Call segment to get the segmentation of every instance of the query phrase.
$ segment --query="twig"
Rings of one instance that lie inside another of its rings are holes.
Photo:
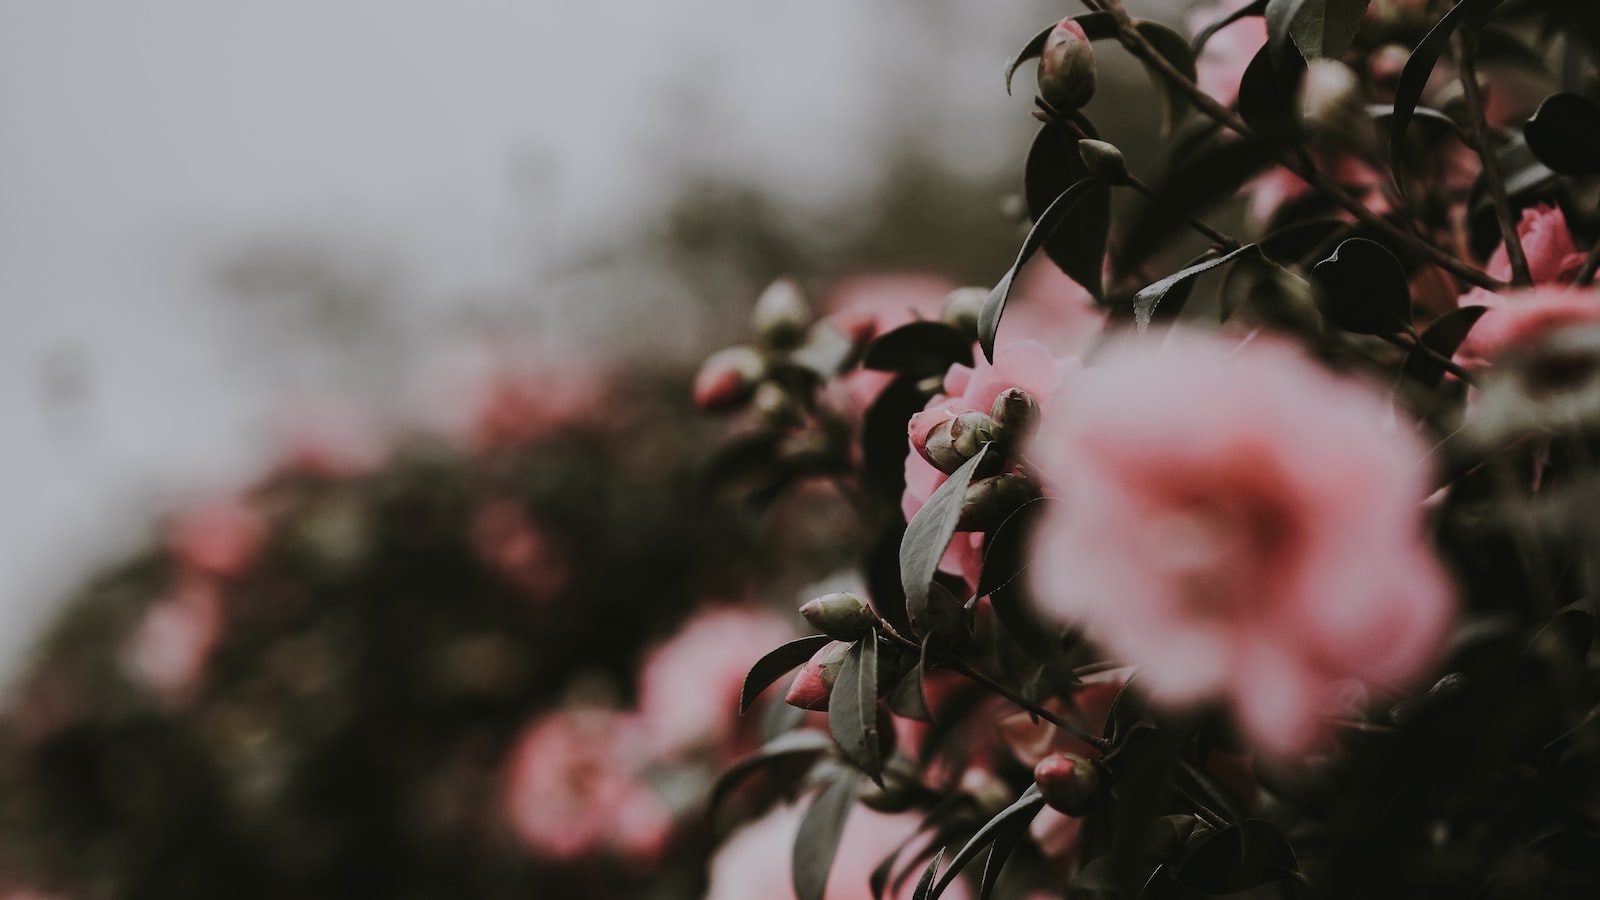
[[[1412,340],[1408,341],[1395,334],[1381,335],[1382,339],[1401,349],[1410,352],[1420,350],[1448,372],[1469,385],[1476,383],[1473,375],[1450,358],[1424,343],[1413,330],[1409,334]]]
[[[1511,211],[1504,180],[1485,115],[1483,97],[1475,69],[1476,35],[1457,34],[1459,76],[1469,117],[1473,142],[1482,164],[1484,178],[1489,190],[1512,272],[1512,284],[1530,287],[1533,283],[1525,251]]]

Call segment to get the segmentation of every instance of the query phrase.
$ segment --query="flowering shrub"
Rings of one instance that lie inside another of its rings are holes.
[[[760,505],[823,481],[850,498],[866,536],[854,594],[828,594],[801,607],[818,634],[777,646],[749,670],[741,702],[747,706],[790,672],[788,703],[827,714],[823,750],[806,719],[729,768],[715,800],[785,779],[803,798],[733,832],[714,865],[715,896],[787,894],[770,879],[786,872],[795,897],[1467,897],[1588,896],[1600,890],[1600,659],[1595,652],[1594,461],[1600,448],[1600,249],[1593,189],[1600,171],[1600,22],[1585,4],[1483,0],[1242,0],[1194,13],[1192,38],[1107,0],[1083,0],[1087,10],[1041,29],[1006,70],[1037,58],[1039,121],[1022,188],[1032,229],[993,288],[962,288],[907,319],[843,332],[802,312],[787,281],[783,341],[757,307],[755,344],[711,357],[701,383],[739,384],[699,398],[735,424],[713,468]],[[1153,166],[1097,130],[1096,60],[1121,49],[1147,68],[1167,142]],[[1086,299],[1097,309],[1071,341],[1006,323],[1064,321]],[[880,846],[877,813],[922,814],[900,843]],[[1077,292],[1034,292],[1040,265],[1055,267]],[[872,382],[865,412],[850,414],[840,384]],[[863,876],[864,847],[881,859]]]

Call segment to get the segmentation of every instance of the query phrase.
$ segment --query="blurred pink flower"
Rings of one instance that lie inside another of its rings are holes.
[[[567,556],[556,540],[531,520],[520,502],[511,498],[492,502],[480,508],[473,517],[471,535],[474,549],[487,567],[537,602],[554,598],[567,584],[570,574]]]
[[[747,606],[706,609],[691,619],[678,633],[646,654],[639,678],[639,710],[652,756],[659,759],[712,749],[721,757],[741,751],[733,743],[740,721],[736,715],[741,687],[747,671],[766,651],[796,637],[794,629],[773,613]]]
[[[492,339],[458,344],[425,363],[411,403],[417,410],[423,426],[474,452],[501,449],[539,439],[575,423],[599,421],[604,416],[608,394],[608,382],[596,361],[513,337],[496,336]]]
[[[1248,183],[1241,191],[1249,196],[1248,212],[1251,220],[1259,224],[1268,222],[1281,207],[1311,193],[1311,187],[1296,174],[1281,166],[1274,166]],[[1389,201],[1381,189],[1385,176],[1357,158],[1346,155],[1317,154],[1319,168],[1350,193],[1361,199],[1367,209],[1379,215],[1386,215],[1391,211]],[[1336,215],[1353,221],[1353,216],[1341,209]]]
[[[1457,351],[1456,360],[1469,367],[1484,367],[1508,349],[1539,338],[1557,328],[1600,321],[1600,299],[1592,289],[1569,290],[1563,287],[1582,265],[1585,255],[1577,250],[1560,208],[1540,204],[1523,210],[1518,229],[1535,288],[1498,293],[1477,287],[1461,297],[1460,306],[1481,305],[1488,308]],[[1490,256],[1485,271],[1502,281],[1512,277],[1508,253],[1503,242]]]
[[[294,402],[279,416],[280,465],[282,469],[330,478],[353,477],[372,472],[382,465],[388,453],[387,441],[377,426],[357,404],[338,397],[321,394],[302,397]]]
[[[611,856],[642,867],[653,863],[666,848],[672,826],[672,816],[662,796],[640,776],[645,761],[642,725],[633,717],[613,710],[597,708],[571,708],[554,710],[529,725],[510,752],[506,777],[505,812],[517,836],[538,856],[564,863],[587,857]]]
[[[253,562],[266,538],[267,524],[262,514],[240,498],[227,496],[180,511],[166,526],[166,541],[168,548],[181,564],[196,571],[220,577],[238,576]]]
[[[1252,58],[1267,41],[1267,32],[1264,17],[1251,16],[1231,24],[1214,34],[1196,61],[1197,85],[1225,106],[1231,106],[1237,98],[1241,79]],[[1195,9],[1188,14],[1187,23],[1192,34],[1198,35],[1205,27],[1248,4],[1251,0],[1226,0]]]
[[[173,594],[150,607],[131,635],[124,652],[124,663],[131,675],[147,686],[167,703],[177,705],[187,701],[199,687],[205,667],[221,635],[223,612],[218,588],[212,580],[201,577],[185,577]]]
[[[1048,408],[1031,456],[1060,497],[1040,525],[1030,569],[1037,598],[1051,614],[1087,625],[1112,657],[1136,666],[1153,702],[1173,708],[1227,701],[1246,735],[1270,758],[1287,759],[1318,745],[1335,688],[1346,679],[1400,688],[1432,667],[1453,613],[1450,586],[1424,540],[1420,504],[1428,489],[1423,446],[1405,430],[1384,429],[1390,406],[1379,392],[1329,374],[1288,344],[1262,338],[1243,345],[1219,337],[1173,332],[1164,343],[1133,340],[1106,353]]]
[[[794,841],[803,815],[804,805],[785,805],[734,832],[713,857],[710,868],[710,884],[705,900],[794,900],[792,883],[792,858]],[[858,806],[852,809],[827,881],[825,900],[869,900],[872,896],[869,881],[872,870],[918,829],[922,815],[915,813],[886,815]],[[954,899],[971,897],[964,883],[958,880],[941,896]],[[917,878],[907,879],[900,890],[885,894],[901,900],[912,896]]]
[[[1029,392],[1043,406],[1081,366],[1077,357],[1057,357],[1038,341],[1024,340],[997,347],[993,365],[979,356],[972,367],[956,364],[946,374],[943,393],[930,399],[923,412],[936,414],[915,416],[912,423],[927,423],[940,416],[939,410],[956,414],[975,411],[989,413],[997,396],[1008,388],[1017,387]],[[902,496],[901,511],[909,521],[947,477],[925,460],[915,448],[915,438],[910,435],[908,426],[908,443],[911,447],[905,462],[906,486]],[[982,533],[957,533],[944,555],[940,569],[965,578],[975,586],[981,565]]]
[[[1097,306],[1090,292],[1070,278],[1048,259],[1040,258],[1025,267],[1012,299],[1008,303],[998,329],[996,339],[997,347],[1024,340],[1036,340],[1058,356],[1083,354],[1104,331],[1106,315]]]
[[[925,274],[901,273],[858,276],[841,281],[824,298],[821,324],[838,329],[859,349],[878,336],[915,320],[940,320],[943,299],[956,286],[947,279]],[[832,380],[825,389],[829,405],[840,411],[848,421],[857,423],[893,377],[892,373],[856,368]]]
[[[1531,276],[1535,286],[1568,280],[1581,267],[1585,256],[1578,251],[1561,209],[1544,204],[1523,209],[1517,228],[1529,266]],[[1509,281],[1512,275],[1508,252],[1502,242],[1491,255],[1485,270],[1498,280]]]

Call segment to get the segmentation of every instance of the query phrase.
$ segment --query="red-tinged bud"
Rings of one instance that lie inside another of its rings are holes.
[[[765,289],[756,302],[752,315],[753,330],[764,345],[781,350],[793,349],[801,344],[812,319],[812,312],[798,284],[792,279],[784,278],[775,281]]]
[[[727,410],[736,407],[749,398],[767,371],[765,358],[756,349],[746,346],[723,348],[707,358],[697,374],[693,388],[694,403],[702,409],[713,411]]]
[[[838,640],[849,641],[861,637],[877,620],[876,615],[864,600],[848,592],[835,592],[811,600],[800,607],[800,613],[814,628]]]
[[[799,670],[785,695],[785,703],[804,709],[822,711],[827,709],[830,694],[846,655],[851,647],[850,643],[842,641],[833,641],[820,649]]]
[[[995,439],[997,431],[994,421],[986,414],[973,411],[962,413],[945,408],[924,411],[914,415],[908,425],[908,434],[912,447],[934,467],[947,474],[952,473],[980,450],[983,444]]]
[[[1090,173],[1101,178],[1114,185],[1126,184],[1130,179],[1130,173],[1125,159],[1119,148],[1108,142],[1088,138],[1078,141],[1079,155]]]
[[[1101,776],[1097,766],[1085,758],[1071,754],[1055,754],[1040,761],[1034,770],[1034,778],[1047,804],[1055,810],[1071,816],[1083,816],[1090,811],[1101,784]]]
[[[1036,489],[1025,477],[1012,474],[1001,474],[972,482],[964,496],[957,531],[990,531],[1001,525],[1011,513],[1039,495]]]
[[[981,287],[965,287],[954,290],[945,296],[940,317],[943,322],[955,328],[971,341],[976,341],[979,317],[990,291]]]
[[[1058,23],[1047,38],[1038,67],[1038,80],[1039,94],[1051,107],[1061,112],[1072,112],[1086,105],[1095,93],[1095,65],[1092,44],[1079,24],[1068,18]]]
[[[993,403],[990,415],[1005,440],[1014,446],[1023,443],[1036,431],[1040,420],[1040,407],[1034,396],[1019,388],[1009,388],[998,395]]]

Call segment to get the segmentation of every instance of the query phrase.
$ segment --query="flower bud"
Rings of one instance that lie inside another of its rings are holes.
[[[773,381],[764,381],[756,388],[751,401],[751,406],[768,426],[778,428],[797,424],[801,421],[798,407],[792,395],[781,385]]]
[[[953,472],[980,450],[984,444],[997,438],[997,429],[993,419],[984,413],[973,411],[958,413],[950,408],[923,411],[914,415],[908,424],[908,433],[913,448],[937,469],[948,474]]]
[[[775,281],[765,289],[756,302],[752,315],[752,326],[759,340],[767,346],[777,349],[792,349],[801,343],[812,318],[812,313],[797,283],[793,279],[783,278]]]
[[[1038,81],[1039,93],[1046,103],[1059,112],[1072,112],[1087,104],[1095,92],[1095,66],[1092,46],[1081,26],[1068,17],[1058,23],[1049,35],[1044,46],[1038,69]]]
[[[800,613],[813,627],[833,638],[846,641],[857,639],[878,619],[868,604],[860,598],[848,592],[835,592],[811,600],[800,607]]]
[[[737,346],[719,350],[706,359],[696,376],[693,387],[693,398],[696,405],[703,409],[713,411],[730,409],[744,402],[751,394],[766,372],[766,360],[756,349],[746,346]]]
[[[1094,763],[1082,757],[1071,754],[1054,754],[1040,761],[1034,771],[1034,778],[1047,804],[1054,809],[1070,816],[1083,816],[1089,812],[1101,783],[1100,772]]]
[[[1336,60],[1318,60],[1310,65],[1302,83],[1300,96],[1303,121],[1306,127],[1320,133],[1346,138],[1354,137],[1370,126],[1359,77],[1350,67]]]
[[[1019,388],[1009,388],[998,395],[993,403],[990,415],[1004,439],[1012,445],[1020,444],[1032,436],[1037,429],[1040,418],[1040,406],[1031,394]]]
[[[941,320],[955,328],[972,341],[977,341],[978,320],[982,309],[990,293],[989,289],[978,287],[963,287],[950,292],[944,299],[941,314]]]
[[[1003,474],[977,480],[970,484],[963,498],[960,516],[957,526],[958,531],[990,531],[1001,525],[1010,514],[1038,495],[1034,487],[1026,478],[1012,474]]]
[[[1080,157],[1091,174],[1099,177],[1114,185],[1126,184],[1130,179],[1130,173],[1125,159],[1119,148],[1108,142],[1088,138],[1078,141],[1078,149]]]
[[[820,711],[827,710],[831,691],[851,645],[843,641],[832,641],[821,648],[799,670],[783,698],[787,704],[804,709]]]

